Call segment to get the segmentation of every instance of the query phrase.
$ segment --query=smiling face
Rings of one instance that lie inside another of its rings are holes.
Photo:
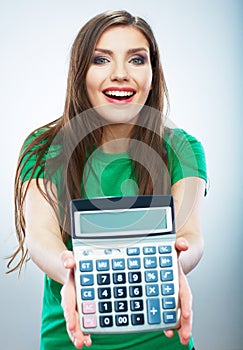
[[[137,29],[131,26],[118,25],[109,28],[105,30],[98,41],[93,54],[92,61],[86,76],[86,84],[88,96],[91,103],[94,108],[100,107],[105,112],[100,114],[108,121],[112,123],[124,123],[131,122],[137,113],[142,107],[146,101],[151,88],[152,78],[152,69],[150,59],[150,55],[149,44],[145,36]]]

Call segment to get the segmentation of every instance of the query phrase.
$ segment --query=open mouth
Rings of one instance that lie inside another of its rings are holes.
[[[135,95],[135,91],[124,91],[108,90],[103,91],[103,92],[107,97],[118,100],[125,100],[129,99],[133,96]]]

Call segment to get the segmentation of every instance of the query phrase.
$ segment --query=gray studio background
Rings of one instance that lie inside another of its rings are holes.
[[[185,129],[202,141],[207,155],[210,189],[205,201],[202,223],[206,245],[204,256],[200,264],[189,276],[194,298],[194,336],[197,350],[243,350],[242,313],[242,216],[242,185],[241,181],[242,165],[242,98],[242,39],[243,7],[242,1],[230,0],[186,0],[112,1],[44,0],[40,1],[26,0],[0,1],[0,32],[1,54],[0,74],[1,124],[0,151],[1,170],[0,175],[0,322],[0,348],[6,350],[37,350],[39,346],[39,335],[42,289],[42,273],[30,262],[19,281],[16,273],[5,276],[6,264],[4,258],[15,247],[13,207],[13,187],[14,173],[19,149],[25,136],[35,128],[60,116],[63,109],[70,47],[79,29],[89,18],[102,11],[115,8],[126,9],[147,19],[153,28],[161,50],[162,61],[170,94],[171,106],[170,118],[176,125]]]

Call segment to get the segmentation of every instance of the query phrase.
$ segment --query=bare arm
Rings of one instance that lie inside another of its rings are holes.
[[[200,228],[200,209],[202,200],[204,196],[205,186],[205,180],[195,177],[189,177],[179,181],[172,186],[172,194],[174,198],[175,212],[175,217],[177,237],[175,246],[178,252],[179,258],[179,283],[180,287],[179,291],[179,295],[181,310],[180,326],[178,330],[178,334],[182,344],[186,344],[189,342],[192,325],[192,295],[186,278],[184,274],[189,272],[198,264],[203,252],[203,240]],[[168,337],[172,337],[174,334],[174,330],[168,330],[164,332]]]
[[[30,256],[36,265],[51,278],[64,285],[61,290],[62,300],[62,305],[66,322],[67,333],[75,346],[80,349],[85,345],[90,347],[91,343],[90,335],[84,335],[80,329],[79,318],[76,305],[76,297],[75,286],[73,276],[73,271],[75,264],[72,251],[68,251],[63,241],[57,218],[52,207],[39,191],[35,180],[32,180],[27,192],[25,203],[26,237],[26,242]],[[43,180],[40,180],[42,190],[44,190]],[[56,198],[52,199],[56,202]]]
[[[184,272],[187,274],[197,265],[201,258],[203,251],[204,243],[201,231],[200,224],[201,207],[205,189],[205,182],[203,179],[195,177],[189,177],[179,181],[172,186],[172,194],[174,198],[176,230],[178,239],[183,243],[183,239],[187,240],[184,244],[188,244],[188,249],[180,253],[180,261]]]
[[[58,282],[63,284],[66,280],[68,275],[68,271],[65,268],[61,259],[61,255],[66,248],[65,244],[63,242],[58,222],[53,209],[46,199],[42,196],[37,187],[36,180],[32,180],[28,189],[25,201],[25,211],[24,211],[26,223],[26,242],[30,256],[36,265],[50,277]],[[43,180],[40,180],[40,184],[43,191],[44,191],[44,187]]]

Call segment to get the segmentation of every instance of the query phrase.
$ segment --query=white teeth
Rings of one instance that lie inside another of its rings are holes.
[[[129,97],[133,95],[133,92],[131,91],[106,91],[105,94],[109,96],[124,97]]]

